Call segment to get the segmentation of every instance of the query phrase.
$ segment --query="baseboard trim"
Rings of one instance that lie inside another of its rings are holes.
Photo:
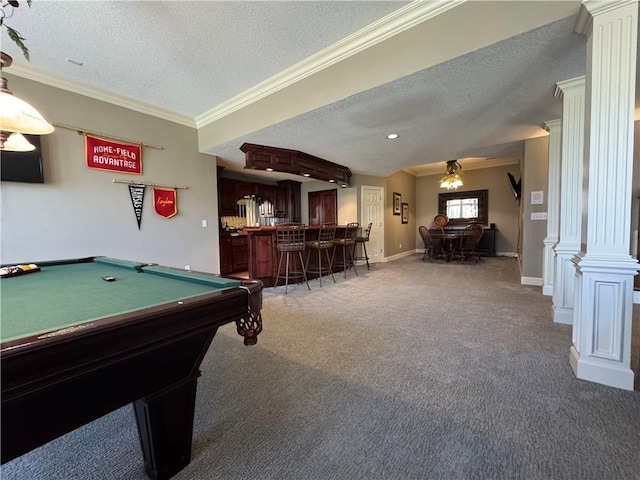
[[[543,279],[538,277],[521,277],[521,283],[522,285],[543,286]]]
[[[384,257],[384,262],[387,262],[397,260],[405,257],[415,255],[416,253],[420,253],[422,252],[413,251],[409,250],[411,251],[402,252],[398,254],[388,257]]]
[[[608,386],[630,391],[634,391],[634,372],[630,369],[617,364],[602,363],[596,359],[587,358],[581,357],[574,345],[570,349],[570,364],[575,375],[579,379],[593,382]]]
[[[554,323],[569,325],[573,325],[573,308],[559,307],[554,307],[554,312],[553,319]]]

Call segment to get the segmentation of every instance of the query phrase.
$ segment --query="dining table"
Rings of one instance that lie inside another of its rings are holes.
[[[450,262],[453,255],[455,245],[458,245],[464,233],[463,229],[458,230],[448,230],[441,233],[430,231],[432,239],[437,240],[443,240],[443,248],[445,256],[445,261]]]

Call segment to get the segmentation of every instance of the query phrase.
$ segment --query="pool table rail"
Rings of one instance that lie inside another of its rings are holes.
[[[4,463],[121,407],[133,403],[145,468],[151,478],[168,479],[190,463],[197,379],[200,375],[200,365],[219,327],[234,321],[246,344],[253,344],[262,327],[260,313],[263,286],[261,282],[247,281],[242,285],[88,322],[75,328],[65,328],[25,338],[3,342],[0,347],[2,386],[2,433],[0,441],[0,461]]]

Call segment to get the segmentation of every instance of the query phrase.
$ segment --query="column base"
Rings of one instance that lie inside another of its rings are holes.
[[[634,372],[629,368],[625,368],[620,365],[610,364],[607,362],[594,359],[582,358],[573,345],[570,349],[570,363],[573,371],[577,378],[613,387],[631,391],[634,391]]]
[[[558,323],[568,325],[573,325],[573,308],[570,308],[554,306],[554,310],[553,319],[554,323]]]

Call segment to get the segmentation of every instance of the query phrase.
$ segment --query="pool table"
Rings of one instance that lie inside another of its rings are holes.
[[[148,264],[98,257],[34,263],[40,268],[2,279],[0,284],[1,342],[1,459],[4,463],[129,403],[133,404],[146,472],[154,479],[168,479],[190,463],[196,390],[200,365],[219,327],[234,321],[247,346],[255,343],[262,328],[261,309],[263,284],[258,281],[244,281]]]

